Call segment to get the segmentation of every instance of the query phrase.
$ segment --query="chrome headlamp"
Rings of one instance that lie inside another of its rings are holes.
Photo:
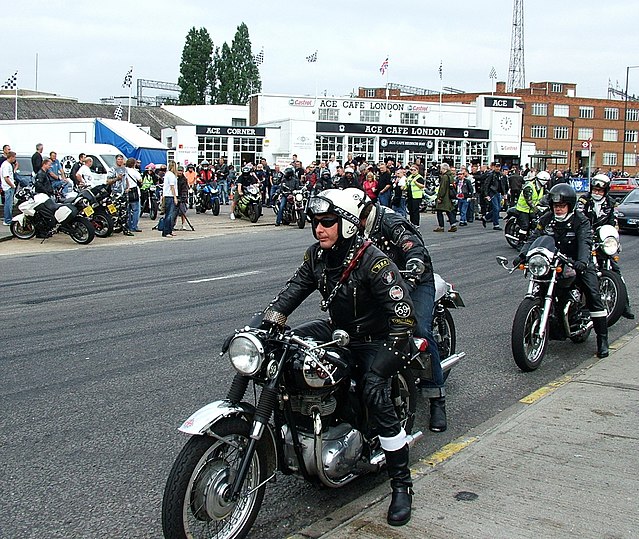
[[[228,351],[231,362],[233,366],[240,374],[250,376],[256,374],[259,370],[265,358],[264,348],[261,342],[256,336],[251,333],[238,333],[230,342]]]
[[[603,240],[602,244],[602,248],[605,254],[609,256],[612,256],[618,253],[619,249],[619,243],[617,239],[613,236],[609,236]]]
[[[297,201],[301,201],[303,200],[303,196],[301,192],[297,192],[296,194],[295,192],[295,200]]]
[[[535,254],[527,262],[530,273],[537,277],[541,277],[547,274],[550,270],[550,263],[548,259],[544,256],[540,254]]]

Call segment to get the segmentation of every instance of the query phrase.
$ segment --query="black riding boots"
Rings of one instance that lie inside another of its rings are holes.
[[[409,465],[409,448],[407,444],[400,449],[395,451],[385,451],[387,469],[391,484],[392,492],[391,502],[388,510],[387,519],[388,524],[392,526],[402,526],[409,522],[411,515],[412,496],[413,494]]]
[[[447,428],[447,423],[445,401],[445,397],[441,396],[436,398],[430,398],[430,416],[429,429],[434,432],[444,432]]]
[[[592,319],[594,328],[596,334],[597,346],[597,357],[604,358],[609,356],[608,338],[607,317],[597,317]]]

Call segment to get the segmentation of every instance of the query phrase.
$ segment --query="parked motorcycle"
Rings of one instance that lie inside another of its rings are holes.
[[[140,215],[148,212],[150,220],[154,220],[157,218],[159,210],[159,197],[155,186],[151,186],[147,189],[141,189],[140,199]]]
[[[424,190],[424,192],[420,203],[419,212],[425,212],[430,211],[431,213],[435,213],[435,209],[437,200],[437,195],[436,191]]]
[[[244,194],[236,201],[234,212],[236,218],[246,217],[253,223],[257,222],[262,212],[261,197],[260,189],[258,184],[252,184],[244,188]]]
[[[78,191],[74,191],[63,201],[72,203],[78,199],[83,200],[86,206],[91,206],[94,210],[89,218],[95,230],[95,235],[102,238],[110,236],[113,232],[114,228],[114,220],[113,216],[117,210],[115,206],[110,203],[110,191],[107,186],[103,184]]]
[[[220,209],[220,195],[218,186],[216,181],[212,181],[198,185],[195,202],[195,208],[197,213],[204,213],[210,209],[215,216],[219,215]]]
[[[281,202],[281,198],[286,197],[286,203],[282,215],[282,224],[286,225],[296,223],[299,229],[304,229],[306,222],[306,206],[308,199],[308,192],[306,187],[290,191],[283,185],[275,204],[272,207],[274,213],[277,215]]]
[[[592,251],[592,260],[595,265],[599,279],[599,288],[601,296],[608,313],[606,324],[610,327],[618,321],[625,309],[627,298],[627,290],[625,282],[620,274],[612,270],[612,262],[618,260],[621,247],[619,240],[619,234],[616,228],[610,225],[604,225],[595,230],[595,240]]]
[[[57,203],[46,194],[32,192],[29,196],[25,196],[18,206],[21,213],[13,217],[10,227],[12,234],[19,239],[28,240],[37,235],[44,239],[60,232],[67,234],[78,244],[88,244],[95,238],[95,231],[88,217],[95,213],[91,205],[84,205],[83,201],[79,199],[73,203]]]
[[[522,264],[509,270],[506,257],[497,256],[497,261],[511,273],[521,268],[529,279],[528,291],[517,309],[513,322],[511,337],[511,347],[515,363],[524,372],[536,370],[543,360],[549,340],[564,340],[568,338],[575,343],[582,343],[586,341],[593,326],[590,316],[585,304],[585,296],[575,283],[576,275],[570,259],[557,250],[554,239],[550,236],[541,236],[534,241]]]

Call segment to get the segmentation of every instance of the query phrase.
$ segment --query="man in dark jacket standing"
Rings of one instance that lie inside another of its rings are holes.
[[[482,225],[486,228],[486,221],[491,218],[493,225],[493,230],[503,230],[499,225],[499,219],[501,207],[501,191],[503,190],[502,183],[502,175],[500,171],[500,167],[498,163],[493,162],[491,165],[491,171],[487,173],[485,177],[482,191],[483,197],[487,204],[487,211],[485,215],[482,215]]]
[[[450,226],[449,232],[457,232],[455,207],[451,196],[451,192],[456,192],[455,176],[447,163],[442,163],[440,167],[440,179],[435,209],[436,209],[438,225],[433,231],[436,232],[444,232],[444,211],[447,215]]]
[[[43,160],[42,154],[43,150],[43,144],[39,142],[36,146],[36,152],[32,155],[31,159],[33,171],[34,175],[36,175],[42,166]]]

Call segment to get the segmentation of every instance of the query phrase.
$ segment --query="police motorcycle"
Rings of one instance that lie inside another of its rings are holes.
[[[280,189],[280,193],[275,204],[272,205],[273,212],[277,215],[281,202],[282,197],[287,197],[282,216],[282,224],[286,225],[296,223],[299,229],[304,229],[306,222],[306,207],[308,200],[308,190],[304,185],[301,189],[290,190],[283,183]]]
[[[612,269],[613,261],[618,261],[621,248],[618,231],[614,226],[607,224],[601,226],[595,230],[595,239],[592,250],[592,259],[595,266],[599,280],[599,288],[601,296],[608,313],[607,320],[608,328],[618,321],[625,309],[627,298],[627,290],[626,285],[621,275]]]
[[[195,205],[196,213],[205,213],[210,209],[215,216],[219,215],[220,211],[220,193],[217,181],[213,180],[201,184],[197,184],[197,190],[195,200]]]
[[[545,355],[549,340],[562,340],[569,339],[575,343],[582,343],[586,341],[593,327],[589,312],[586,307],[585,296],[575,283],[577,273],[573,267],[573,261],[558,250],[552,237],[542,236],[534,240],[523,262],[510,270],[505,257],[496,257],[499,264],[511,273],[521,269],[529,280],[528,289],[516,312],[513,322],[511,336],[511,347],[515,363],[524,372],[534,371],[539,367]]]
[[[519,250],[526,242],[532,230],[536,227],[539,217],[548,210],[548,206],[540,204],[538,211],[530,215],[530,222],[528,230],[524,235],[521,231],[518,220],[519,210],[518,211],[514,205],[506,210],[506,218],[504,226],[504,236],[509,246]]]
[[[89,218],[94,212],[93,208],[85,202],[83,198],[78,198],[72,202],[58,203],[45,193],[37,193],[30,187],[26,187],[20,194],[18,201],[18,209],[22,212],[13,217],[10,226],[11,233],[18,239],[27,240],[37,235],[44,240],[60,232],[69,235],[76,243],[84,245],[92,242],[95,236],[95,230]]]
[[[333,488],[338,488],[365,474],[378,472],[386,462],[378,438],[366,436],[366,408],[361,399],[361,387],[355,382],[358,365],[353,365],[348,349],[349,336],[344,330],[335,330],[329,342],[317,342],[311,338],[298,336],[289,328],[267,330],[257,328],[261,315],[225,341],[223,348],[236,372],[225,399],[210,403],[193,414],[178,429],[191,436],[176,459],[166,483],[162,507],[163,535],[168,538],[222,538],[231,539],[247,537],[263,502],[266,486],[278,473],[298,476],[307,481]],[[391,398],[411,446],[423,436],[422,432],[412,432],[415,416],[417,394],[416,377],[423,376],[428,358],[426,340],[414,339],[409,366],[391,379]]]

